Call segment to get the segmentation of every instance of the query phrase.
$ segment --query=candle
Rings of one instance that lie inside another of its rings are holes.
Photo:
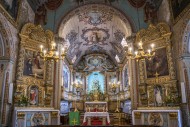
[[[45,49],[43,52],[45,57],[47,51]]]
[[[136,57],[138,53],[136,50],[135,53]]]
[[[148,53],[150,54],[150,49],[148,49]]]
[[[44,45],[40,45],[40,50],[42,53],[43,46]]]
[[[44,99],[45,97],[45,90],[44,92]]]
[[[129,51],[130,54],[132,52],[132,48],[130,46]]]
[[[52,43],[52,49],[55,49],[56,43]]]

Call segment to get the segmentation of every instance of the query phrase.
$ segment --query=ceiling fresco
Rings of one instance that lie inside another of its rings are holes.
[[[105,5],[93,4],[89,4],[91,5],[85,5],[75,9],[65,16],[60,25],[58,32],[59,36],[65,38],[70,44],[70,46],[68,50],[67,58],[71,63],[76,64],[82,57],[83,56],[90,53],[96,53],[94,52],[106,54],[116,63],[115,57],[116,55],[120,58],[121,63],[125,56],[124,53],[122,45],[121,47],[121,42],[123,38],[126,38],[132,34],[132,30],[131,26],[129,22],[122,13],[121,13],[117,10],[109,6]]]

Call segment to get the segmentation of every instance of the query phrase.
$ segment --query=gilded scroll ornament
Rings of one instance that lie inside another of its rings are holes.
[[[24,119],[25,115],[25,112],[18,112],[17,114],[17,118],[20,119]]]

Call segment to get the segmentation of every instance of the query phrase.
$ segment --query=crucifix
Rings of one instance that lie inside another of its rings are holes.
[[[77,121],[74,117],[73,121],[71,121],[75,126],[77,122]]]
[[[156,79],[156,83],[158,83],[159,79],[158,78],[159,74],[157,72],[157,70],[155,74],[156,78],[155,81]]]

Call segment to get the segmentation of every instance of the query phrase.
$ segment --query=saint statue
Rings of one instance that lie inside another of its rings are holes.
[[[35,105],[37,103],[36,101],[37,93],[36,95],[36,90],[35,89],[31,89],[30,92],[30,104]]]
[[[155,98],[157,106],[161,106],[163,102],[162,100],[161,91],[160,87],[156,86],[155,89]]]

